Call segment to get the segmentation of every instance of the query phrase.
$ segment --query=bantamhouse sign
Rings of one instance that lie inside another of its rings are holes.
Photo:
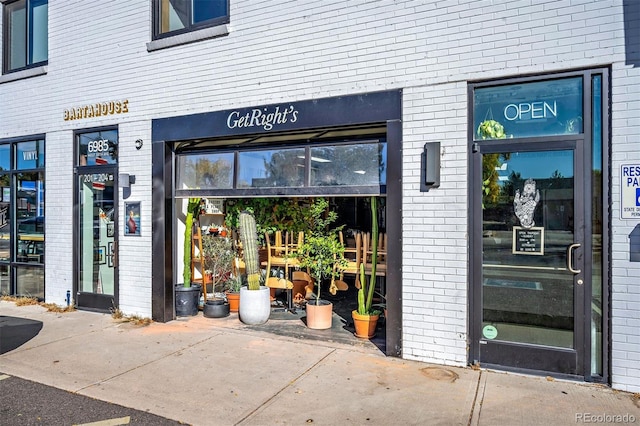
[[[129,112],[128,103],[129,101],[125,99],[120,101],[110,101],[93,104],[90,104],[77,107],[73,107],[64,110],[64,121],[68,121],[82,119],[99,117],[113,115],[128,113]]]

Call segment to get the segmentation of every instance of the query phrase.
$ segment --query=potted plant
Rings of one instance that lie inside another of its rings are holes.
[[[189,198],[187,208],[185,223],[184,241],[183,262],[183,284],[175,284],[175,308],[176,316],[197,316],[200,296],[201,285],[192,282],[191,268],[192,252],[192,235],[194,222],[197,221],[201,210],[201,198]]]
[[[225,291],[226,297],[230,307],[230,312],[238,312],[239,309],[240,291],[243,285],[242,275],[237,274],[230,277],[225,283]]]
[[[230,278],[232,270],[232,263],[235,257],[230,239],[224,237],[209,235],[202,235],[202,258],[205,271],[212,285],[212,293],[221,292],[224,290],[224,283]]]
[[[306,304],[307,326],[313,329],[326,329],[332,327],[332,315],[333,305],[328,301],[321,299],[321,287],[324,280],[331,280],[330,292],[335,293],[336,288],[335,283],[346,263],[344,256],[344,247],[338,238],[338,232],[340,228],[330,228],[331,224],[337,219],[337,213],[331,211],[325,215],[328,205],[328,201],[322,197],[314,201],[310,207],[310,215],[311,231],[306,235],[303,244],[296,251],[294,255],[298,260],[301,268],[308,268],[317,287],[315,294],[315,299]]]
[[[232,263],[235,257],[230,239],[218,236],[210,235],[202,235],[202,252],[201,254],[206,274],[211,282],[213,295],[211,299],[205,297],[205,302],[203,306],[203,316],[210,318],[219,318],[229,316],[230,308],[227,298],[221,295],[226,281],[230,278],[232,270]],[[204,293],[208,292],[205,283]]]
[[[488,119],[480,123],[477,130],[477,134],[480,138],[485,139],[502,139],[506,138],[506,134],[503,125],[496,120]]]
[[[241,321],[247,324],[253,325],[265,323],[268,319],[270,315],[270,293],[269,288],[260,284],[263,278],[260,267],[258,248],[258,236],[256,228],[256,223],[253,214],[247,211],[239,213],[238,228],[243,249],[247,287],[241,287],[240,292],[239,317]]]
[[[371,200],[372,228],[371,236],[372,246],[372,253],[370,277],[368,283],[366,279],[364,261],[360,265],[360,287],[357,293],[357,309],[352,311],[352,317],[354,321],[355,335],[362,338],[371,338],[375,335],[375,331],[380,314],[380,310],[373,306],[373,300],[376,282],[376,269],[378,261],[378,238],[379,238],[377,214],[377,198],[372,195]]]

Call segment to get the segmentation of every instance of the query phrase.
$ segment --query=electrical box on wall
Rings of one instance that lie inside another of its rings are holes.
[[[436,188],[440,186],[440,159],[441,155],[440,148],[440,142],[426,142],[423,151],[421,158],[421,169],[420,192],[427,192],[432,188]]]

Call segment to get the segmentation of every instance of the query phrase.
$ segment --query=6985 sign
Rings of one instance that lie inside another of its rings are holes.
[[[97,153],[108,152],[110,147],[110,143],[109,140],[103,139],[99,139],[97,140],[92,140],[88,142],[87,147],[87,151],[89,154],[93,153]]]

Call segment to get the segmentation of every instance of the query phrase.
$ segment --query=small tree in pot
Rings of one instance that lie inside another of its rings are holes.
[[[344,247],[338,238],[338,232],[342,227],[330,228],[337,219],[337,213],[331,211],[326,213],[329,204],[325,198],[317,198],[310,207],[310,220],[312,227],[310,232],[305,235],[304,243],[297,249],[294,255],[298,260],[301,267],[309,269],[317,287],[314,301],[309,302],[306,307],[307,313],[307,327],[317,329],[331,328],[332,304],[327,301],[321,301],[320,293],[323,280],[331,280],[330,293],[335,294],[336,289],[335,281],[340,275],[341,270],[347,265],[344,256]],[[318,318],[318,310],[325,310],[324,317]],[[315,322],[316,318],[320,321]]]

